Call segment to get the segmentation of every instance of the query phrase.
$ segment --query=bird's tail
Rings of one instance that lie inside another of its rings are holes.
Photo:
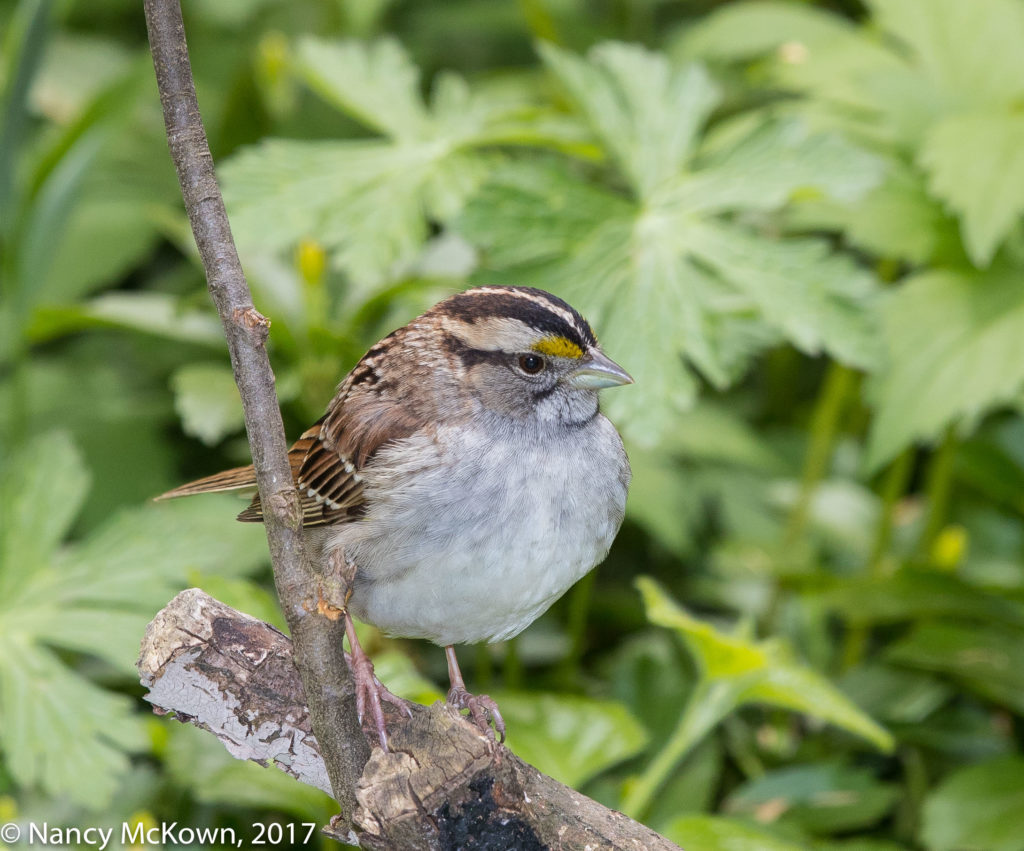
[[[205,493],[224,492],[256,488],[256,477],[253,465],[248,465],[220,472],[180,486],[155,497],[156,501],[171,499]]]

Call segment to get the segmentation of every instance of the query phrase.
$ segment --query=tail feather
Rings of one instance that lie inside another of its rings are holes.
[[[224,492],[256,487],[256,478],[255,471],[252,465],[230,469],[177,487],[154,498],[158,501],[205,493]]]
[[[249,489],[256,492],[257,484],[254,466],[246,465],[218,473],[180,486],[156,497],[157,501],[208,493],[225,492]],[[310,493],[300,494],[304,526],[315,526],[336,521],[343,517],[348,517],[358,503],[357,481],[353,481],[349,489],[341,493],[349,498],[327,506],[322,498]],[[317,445],[323,418],[302,435],[289,449],[288,457],[293,479],[298,480],[306,455]],[[237,519],[244,522],[262,522],[264,518],[260,497],[257,491],[246,509],[238,515]],[[338,462],[336,454],[333,461]]]

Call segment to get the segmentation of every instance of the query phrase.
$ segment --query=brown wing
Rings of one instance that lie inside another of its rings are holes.
[[[299,438],[289,451],[289,460],[302,505],[304,526],[309,527],[341,522],[355,515],[362,501],[362,483],[353,465],[337,452],[329,448],[325,440],[325,416]],[[263,512],[260,498],[257,492],[248,508],[238,515],[238,520],[245,522],[263,522]]]
[[[359,472],[379,448],[389,441],[409,436],[422,424],[398,403],[356,380],[360,375],[354,370],[324,417],[304,433],[288,451],[291,470],[302,501],[303,525],[307,527],[338,523],[360,516],[363,499],[363,483]],[[213,475],[182,486],[159,496],[159,500],[210,492],[237,490],[256,487],[255,469],[249,465]],[[263,522],[263,512],[258,492],[248,507],[237,518],[245,522]]]

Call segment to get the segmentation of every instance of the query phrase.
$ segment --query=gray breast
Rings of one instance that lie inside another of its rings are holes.
[[[442,644],[504,639],[519,632],[551,605],[566,589],[604,557],[622,521],[630,472],[618,433],[607,419],[600,415],[578,429],[553,436],[526,429],[440,429],[434,437],[414,436],[384,449],[365,475],[368,511],[362,520],[339,528],[328,541],[328,547],[343,547],[360,567],[352,604],[355,615],[396,635],[427,638]]]

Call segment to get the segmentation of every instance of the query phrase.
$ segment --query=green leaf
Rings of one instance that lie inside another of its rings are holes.
[[[83,807],[95,809],[108,804],[129,764],[124,751],[141,750],[145,741],[142,725],[130,698],[103,690],[67,668],[53,653],[32,643],[24,636],[2,628],[0,636],[0,736],[6,768],[21,786],[40,788],[49,795],[66,797]]]
[[[926,191],[923,176],[894,160],[887,164],[885,180],[853,205],[820,199],[792,205],[785,216],[792,229],[799,230],[817,230],[822,228],[843,231],[852,244],[880,257],[921,265],[933,258],[943,246],[959,246],[959,236],[955,222],[947,218]]]
[[[171,384],[175,394],[175,407],[182,421],[184,431],[208,445],[215,445],[229,435],[238,432],[244,425],[244,414],[231,368],[217,363],[187,365],[177,369],[171,379]]]
[[[1024,834],[1024,785],[1020,782],[1024,774],[1024,760],[1019,756],[1008,756],[965,767],[951,774],[930,793],[923,807],[920,840],[929,851],[957,851],[962,848],[977,851],[1016,851]]]
[[[680,658],[678,647],[670,634],[662,630],[649,629],[629,637],[615,648],[607,665],[603,670],[604,677],[611,687],[611,696],[622,703],[650,732],[653,740],[660,742],[670,734],[678,718],[679,709],[692,687],[692,675]]]
[[[994,625],[978,625],[924,622],[917,625],[909,635],[888,648],[884,657],[889,662],[944,674],[976,693],[1018,713],[1024,713],[1024,630]]]
[[[698,386],[681,355],[718,387],[726,387],[744,373],[754,354],[785,336],[812,355],[826,350],[845,361],[866,367],[876,365],[875,286],[873,279],[842,257],[830,253],[824,243],[812,240],[773,241],[718,215],[697,218],[678,201],[686,180],[699,180],[701,176],[673,179],[641,206],[579,180],[565,167],[524,162],[501,168],[461,215],[457,228],[486,252],[477,280],[494,280],[494,268],[505,269],[510,281],[526,280],[558,293],[584,312],[598,331],[606,351],[623,362],[637,381],[626,393],[608,394],[607,410],[637,444],[649,446],[669,430],[679,410],[692,403]]]
[[[145,205],[129,200],[84,198],[71,212],[63,237],[54,248],[54,255],[46,277],[40,284],[40,301],[53,303],[68,302],[120,279],[152,252],[158,241],[159,235]]]
[[[633,477],[627,504],[629,518],[639,523],[658,541],[671,552],[681,555],[691,554],[694,545],[693,531],[703,511],[702,494],[685,479],[679,466],[662,451],[631,447],[628,451]]]
[[[378,287],[409,272],[434,224],[450,222],[502,157],[496,145],[523,144],[578,148],[581,136],[577,126],[515,96],[500,97],[473,90],[462,78],[447,73],[437,77],[429,107],[422,102],[416,82],[418,73],[397,42],[330,42],[307,39],[300,46],[298,63],[308,81],[337,106],[384,135],[383,139],[325,142],[270,141],[230,159],[222,169],[226,200],[241,248],[278,251],[305,237],[314,237],[332,251],[334,263],[363,287]]]
[[[813,133],[805,123],[797,121],[765,120],[755,125],[752,131],[741,136],[738,142],[701,159],[699,171],[683,179],[671,191],[672,201],[690,213],[706,214],[739,210],[777,210],[793,199],[829,197],[843,204],[858,200],[880,183],[884,172],[883,161],[833,133]]]
[[[754,303],[766,322],[777,328],[796,346],[807,354],[815,355],[827,351],[839,361],[869,370],[878,366],[874,279],[845,256],[832,252],[827,244],[814,240],[772,241],[731,228],[695,225],[688,236],[693,254]]]
[[[765,807],[770,807],[774,817],[794,822],[806,831],[816,834],[830,834],[866,828],[878,822],[892,809],[901,794],[896,785],[877,782],[872,771],[844,766],[836,761],[808,765],[799,765],[778,769],[744,783],[726,798],[725,807],[728,812],[754,817]]]
[[[792,472],[772,445],[738,412],[724,404],[703,400],[693,408],[680,416],[670,437],[666,442],[665,448],[688,459],[718,463],[778,475],[784,475]]]
[[[369,44],[361,42],[328,42],[307,36],[299,42],[295,59],[296,68],[313,89],[339,108],[373,129],[397,139],[421,139],[429,120],[420,92],[420,74],[400,44],[393,39],[383,39]]]
[[[791,709],[832,723],[871,742],[883,751],[891,749],[893,742],[889,734],[860,710],[820,674],[794,660],[791,651],[776,639],[754,642],[737,634],[727,634],[694,617],[676,604],[657,583],[645,576],[637,580],[651,622],[675,630],[690,651],[703,679],[711,685],[726,688],[729,697],[723,697],[720,709],[725,709],[725,714],[746,703],[755,703]]]
[[[87,474],[69,438],[56,434],[43,435],[23,447],[8,461],[0,488],[0,529],[3,535],[0,565],[0,749],[18,782],[91,808],[106,806],[129,766],[123,752],[143,749],[145,742],[132,699],[99,688],[74,669],[53,648],[88,654],[109,664],[120,673],[132,677],[141,634],[154,612],[181,588],[189,571],[247,572],[266,562],[263,531],[232,523],[231,499],[204,500],[122,511],[84,540],[61,550],[56,549],[87,492]]]
[[[919,155],[919,163],[930,175],[930,189],[961,218],[964,242],[970,256],[977,266],[984,267],[990,263],[997,249],[1024,212],[1024,116],[1004,111],[978,111],[951,115],[940,120],[928,131]]]
[[[38,567],[47,563],[66,534],[83,503],[89,488],[90,476],[69,436],[63,432],[51,432],[36,438],[8,461],[0,479],[0,585],[0,599],[10,598]]]
[[[845,674],[841,683],[842,689],[866,711],[891,724],[921,724],[952,697],[952,689],[936,677],[880,664],[866,664],[853,669]]]
[[[958,577],[930,571],[904,569],[890,576],[846,578],[822,590],[821,603],[840,612],[847,621],[859,624],[887,624],[924,618],[949,618],[959,620],[970,618],[985,622],[996,622],[1024,627],[1024,605],[974,587]]]
[[[936,270],[915,275],[885,299],[883,306],[885,339],[890,367],[872,378],[867,390],[877,409],[869,437],[865,466],[875,470],[915,440],[935,440],[949,424],[965,419],[973,422],[998,405],[1012,402],[1024,385],[1024,289],[1020,286],[1019,269],[1000,266],[983,273]]]
[[[158,292],[115,292],[102,295],[81,304],[37,310],[27,330],[29,338],[34,342],[42,342],[73,331],[93,327],[105,327],[126,329],[179,341],[224,348],[224,337],[217,317],[208,310],[198,310],[183,305],[177,297]]]
[[[47,280],[55,257],[54,244],[62,238],[71,215],[83,191],[83,184],[102,149],[109,141],[112,130],[109,126],[98,125],[85,132],[60,159],[41,187],[23,218],[14,265],[15,284],[19,297],[15,302],[24,308],[38,305],[41,294],[38,282]]]
[[[660,830],[664,836],[689,851],[808,851],[808,846],[790,841],[770,833],[764,829],[739,820],[707,815],[687,815],[674,820]]]
[[[520,694],[508,692],[494,695],[509,726],[509,747],[520,757],[561,782],[577,788],[605,769],[638,753],[646,743],[644,729],[620,703],[561,694],[547,693]]]
[[[541,43],[538,48],[543,60],[566,88],[616,161],[639,197],[645,197],[665,179],[675,176],[691,158],[701,127],[720,99],[717,88],[700,65],[674,70],[663,56],[634,45],[608,42],[591,49],[587,61],[547,43]]]
[[[735,2],[722,7],[683,30],[677,50],[685,57],[731,61],[754,58],[771,51],[786,43],[798,43],[811,46],[851,36],[856,28],[844,18],[821,9],[796,3],[773,0],[753,0],[753,2]]]
[[[30,91],[30,99],[34,109],[56,123],[65,124],[76,118],[90,101],[128,69],[130,62],[130,53],[121,42],[113,38],[77,32],[73,36],[63,33],[56,33],[49,43],[41,66]]]
[[[879,26],[907,44],[911,48],[922,71],[953,105],[975,106],[981,103],[1011,101],[1024,93],[1024,56],[1019,49],[1024,37],[1024,7],[1015,0],[973,0],[968,4],[953,0],[870,0],[869,5]]]

